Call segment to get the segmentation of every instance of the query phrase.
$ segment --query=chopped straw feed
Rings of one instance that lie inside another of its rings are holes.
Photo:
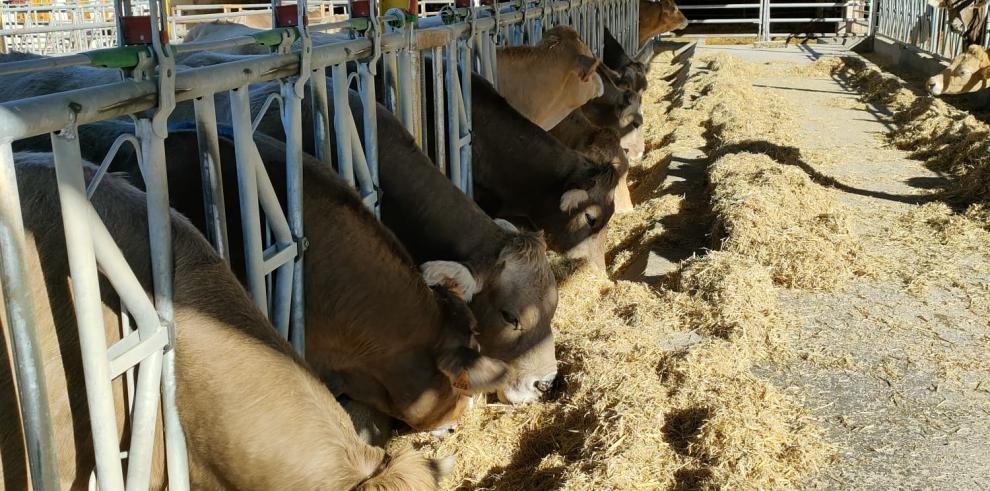
[[[441,440],[420,433],[396,438],[391,445],[413,445],[437,456],[456,455],[457,465],[445,484],[451,489],[547,490],[552,489],[794,489],[816,474],[834,452],[794,391],[778,389],[752,373],[752,367],[761,360],[790,356],[782,338],[792,321],[777,310],[775,284],[802,284],[814,289],[835,282],[835,271],[822,271],[812,279],[794,273],[800,266],[772,260],[823,228],[835,233],[842,218],[820,218],[837,212],[831,207],[800,208],[781,220],[757,221],[765,236],[793,237],[768,243],[747,237],[743,229],[750,217],[729,212],[728,202],[746,187],[758,190],[765,185],[745,172],[738,160],[726,155],[712,184],[725,205],[713,210],[724,233],[723,244],[738,245],[685,261],[664,286],[610,279],[586,265],[553,257],[560,295],[554,326],[562,382],[551,400],[519,407],[485,403],[467,414],[456,432]],[[607,234],[612,271],[620,271],[632,256],[650,247],[659,236],[668,234],[660,220],[686,205],[661,187],[672,152],[704,147],[709,126],[715,119],[724,125],[724,135],[738,135],[727,97],[711,90],[688,108],[676,107],[671,89],[654,72],[645,98],[647,155],[632,166],[630,183],[637,209],[614,219]],[[791,196],[807,192],[809,185],[784,172],[781,179],[771,179],[775,191]],[[714,71],[689,79],[687,91],[699,93],[735,73]],[[836,245],[838,258],[853,253]],[[742,87],[724,86],[740,94]],[[800,223],[784,223],[797,215]]]
[[[940,99],[919,95],[906,83],[894,76],[887,74],[857,58],[837,58],[829,64],[832,72],[849,80],[862,92],[864,101],[884,104],[895,112],[894,119],[899,126],[888,134],[888,139],[897,148],[911,152],[913,158],[923,160],[931,169],[948,174],[953,178],[953,185],[946,190],[949,197],[963,204],[990,202],[990,127],[976,119],[973,115],[955,108]]]

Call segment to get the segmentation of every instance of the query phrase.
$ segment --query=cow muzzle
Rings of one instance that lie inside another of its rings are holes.
[[[503,403],[516,404],[522,404],[536,401],[542,398],[552,390],[555,381],[557,377],[557,372],[555,371],[550,373],[538,376],[524,376],[517,380],[517,383],[509,385],[498,391],[498,397]]]
[[[926,89],[928,93],[934,96],[938,96],[942,94],[943,89],[939,74],[928,79],[926,83]]]

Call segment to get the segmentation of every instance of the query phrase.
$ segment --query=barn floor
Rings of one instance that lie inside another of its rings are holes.
[[[932,171],[914,155],[887,144],[902,128],[890,109],[867,102],[838,57],[855,56],[837,46],[804,46],[776,49],[723,46],[698,48],[682,89],[672,84],[681,62],[668,51],[655,58],[644,103],[646,156],[631,166],[629,178],[635,210],[613,218],[608,230],[609,279],[585,265],[552,257],[561,295],[554,325],[562,383],[549,400],[516,408],[489,401],[467,414],[457,431],[441,440],[422,434],[402,435],[389,445],[412,445],[436,456],[456,455],[458,465],[444,484],[447,489],[549,490],[710,489],[986,489],[990,483],[990,218],[986,208],[949,207],[939,192],[960,176]]]
[[[857,56],[840,46],[816,45],[770,49],[747,46],[699,46],[696,60],[725,54],[754,65],[747,81],[755,92],[774,94],[798,123],[791,128],[797,159],[778,163],[799,166],[813,181],[824,186],[851,219],[851,231],[865,249],[894,261],[883,261],[882,273],[861,276],[832,291],[810,291],[799,288],[781,288],[776,292],[780,309],[800,321],[786,333],[788,346],[796,355],[781,363],[760,362],[754,371],[775,385],[797,390],[835,448],[835,460],[807,484],[811,487],[851,489],[986,489],[990,484],[990,281],[986,230],[965,226],[955,230],[922,227],[920,234],[901,240],[905,218],[918,215],[922,204],[935,201],[929,194],[948,184],[947,178],[886,143],[886,134],[897,129],[888,107],[860,102],[860,93],[841,77],[813,67],[814,62],[836,56]],[[625,271],[625,278],[653,281],[672,271],[691,247],[710,247],[707,224],[682,220],[696,225],[678,230],[675,241],[658,241],[649,255]],[[704,148],[674,151],[664,186],[682,189],[686,201],[707,199]],[[808,66],[808,70],[790,69],[787,65]],[[689,208],[701,208],[705,203],[693,202]],[[768,117],[754,112],[753,119]]]

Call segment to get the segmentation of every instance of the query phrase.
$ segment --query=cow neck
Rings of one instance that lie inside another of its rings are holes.
[[[546,88],[557,87],[570,75],[567,71],[562,70],[563,64],[556,60],[549,50],[534,47],[530,48],[517,47],[500,49],[498,57],[498,80],[501,94],[528,94],[530,95],[514,97],[517,104],[528,103],[525,108],[516,108],[520,111],[535,115],[558,105],[564,91],[549,92]],[[532,97],[533,93],[540,94],[541,97]]]
[[[477,276],[485,276],[492,268],[504,241],[503,232],[476,203],[453,185],[449,179],[438,172],[429,159],[416,147],[415,143],[397,120],[379,116],[381,183],[383,190],[382,220],[392,230],[420,263],[431,260],[450,260],[464,263]]]
[[[373,309],[380,318],[372,319],[357,315],[350,319],[357,322],[372,321],[377,325],[414,326],[420,329],[438,325],[440,313],[432,293],[422,280],[417,265],[403,246],[368,210],[349,186],[334,175],[332,170],[317,163],[304,165],[304,220],[310,245],[307,255],[307,319],[313,308],[324,310],[322,314],[332,319],[346,311],[345,316],[367,307],[365,296],[342,295],[338,298],[349,298],[361,305],[342,305],[338,302],[309,302],[309,295],[333,295],[333,289],[350,288],[363,282],[375,282],[368,289],[377,292],[373,297],[394,308]],[[333,283],[313,291],[309,286],[320,280],[318,272],[334,271]],[[353,265],[349,269],[341,265]]]
[[[555,138],[514,109],[486,82],[479,83],[477,75],[473,82],[474,92],[473,102],[475,106],[473,121],[483,128],[474,128],[475,138],[489,140],[482,155],[474,155],[481,158],[494,158],[501,164],[495,166],[506,171],[501,176],[507,180],[516,177],[512,168],[516,166],[525,172],[526,180],[511,182],[514,189],[531,193],[545,193],[548,188],[561,192],[571,176],[582,167],[578,164],[587,162],[581,155],[561,143]]]

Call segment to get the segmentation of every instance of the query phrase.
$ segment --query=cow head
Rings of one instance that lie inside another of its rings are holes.
[[[509,376],[497,390],[500,400],[515,404],[538,400],[550,388],[557,372],[553,335],[550,324],[557,307],[556,283],[546,257],[546,245],[540,233],[520,232],[507,222],[499,221],[503,229],[501,236],[503,245],[498,255],[494,269],[483,279],[483,286],[473,299],[471,306],[478,321],[476,337],[483,355],[505,362],[510,368]]]
[[[959,34],[967,35],[972,31],[981,29],[984,20],[983,9],[985,2],[984,0],[978,0],[969,2],[961,1],[954,2],[945,0],[928,0],[928,4],[937,9],[943,9],[947,12],[950,19],[950,29]],[[980,39],[967,39],[968,42],[980,42]]]
[[[603,81],[597,71],[599,62],[574,29],[566,26],[558,26],[545,32],[538,46],[557,55],[553,58],[561,59],[566,65],[568,72],[564,87],[561,93],[570,99],[570,109],[578,107],[590,100],[603,94],[604,90]],[[551,128],[557,124],[560,120],[542,125],[547,129]]]
[[[640,11],[639,42],[640,46],[650,38],[663,33],[686,28],[689,24],[688,20],[672,0],[662,0],[656,1],[640,0],[639,5]]]
[[[553,203],[557,208],[545,231],[554,250],[561,251],[568,257],[587,260],[600,269],[605,270],[605,262],[603,242],[605,226],[614,213],[614,192],[618,183],[620,170],[610,162],[598,163],[586,160],[586,165],[569,177],[563,186],[559,201]]]
[[[434,339],[432,351],[433,365],[427,365],[418,358],[410,360],[394,360],[394,366],[401,367],[401,373],[387,374],[382,382],[389,387],[388,394],[401,394],[409,392],[409,388],[398,385],[412,377],[423,380],[429,379],[429,390],[423,390],[406,400],[394,398],[381,404],[392,404],[401,419],[418,431],[452,427],[468,407],[472,395],[494,391],[503,385],[510,371],[507,364],[480,353],[477,338],[477,322],[466,300],[477,291],[477,285],[467,268],[458,263],[449,261],[433,261],[422,264],[421,270],[436,302],[441,328]],[[351,378],[351,385],[373,386],[366,381]]]
[[[935,96],[947,94],[956,94],[976,92],[987,88],[990,75],[990,57],[985,49],[978,45],[971,45],[962,53],[952,60],[951,64],[942,72],[930,78],[927,82],[926,87],[929,93]]]
[[[613,128],[617,130],[628,127],[637,128],[642,124],[643,118],[641,112],[641,93],[634,88],[635,80],[627,77],[600,64],[598,70],[604,84],[604,94],[590,101],[582,107],[585,116],[596,126]]]

